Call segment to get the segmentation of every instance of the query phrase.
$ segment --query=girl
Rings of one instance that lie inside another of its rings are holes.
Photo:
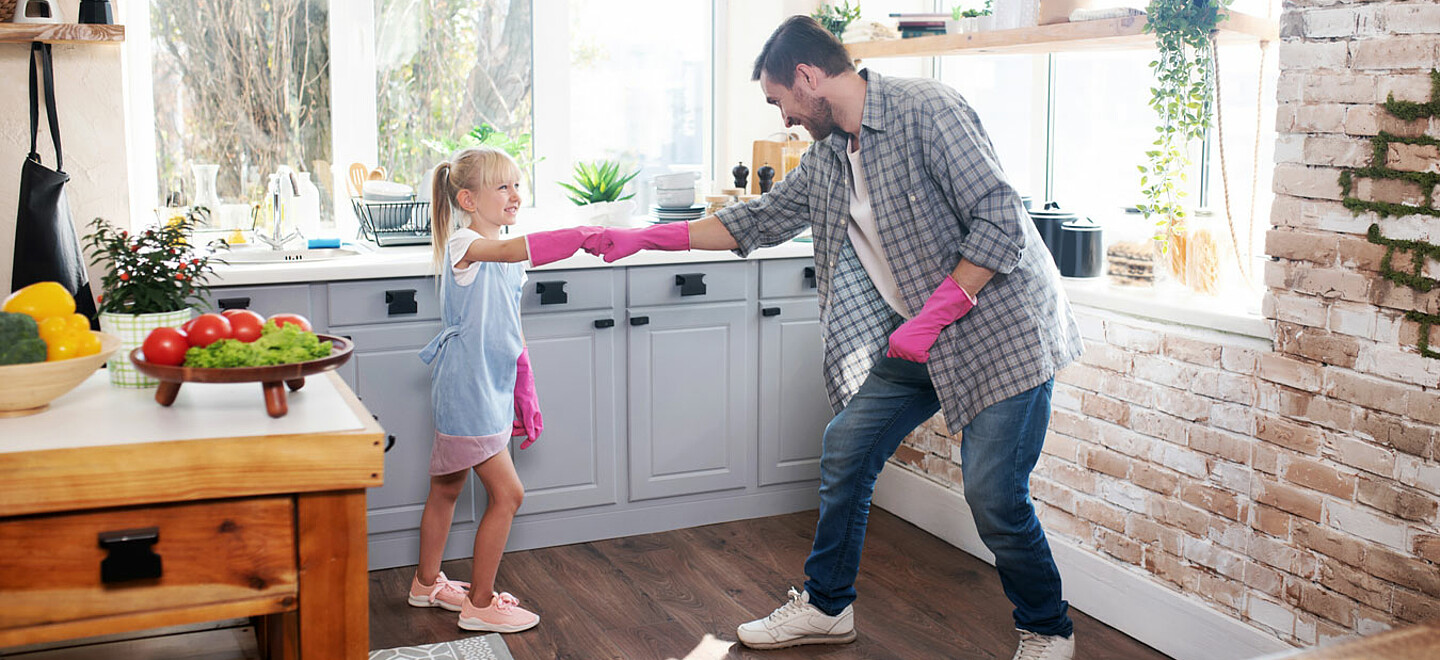
[[[523,501],[523,489],[506,446],[512,436],[524,436],[523,450],[538,438],[543,427],[519,315],[526,260],[536,266],[569,257],[583,246],[594,250],[601,231],[596,227],[576,227],[501,240],[501,227],[514,224],[521,201],[519,167],[505,152],[489,147],[464,148],[434,169],[432,232],[445,329],[420,352],[421,360],[433,365],[431,394],[436,428],[430,467],[430,489],[422,516],[420,558],[407,601],[414,607],[439,607],[458,612],[461,629],[492,632],[516,632],[536,626],[539,616],[519,606],[512,594],[495,592],[494,581],[514,516]],[[474,540],[472,583],[449,580],[439,569],[457,498],[473,468],[489,499]]]

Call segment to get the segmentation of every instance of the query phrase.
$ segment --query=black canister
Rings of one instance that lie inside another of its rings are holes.
[[[1088,218],[1080,218],[1063,223],[1060,230],[1058,265],[1062,277],[1083,278],[1099,277],[1102,272],[1104,251],[1102,227]]]
[[[1075,213],[1061,210],[1056,202],[1046,202],[1043,209],[1030,211],[1029,213],[1046,247],[1058,267],[1060,263],[1059,259],[1061,230],[1063,223],[1079,218]]]

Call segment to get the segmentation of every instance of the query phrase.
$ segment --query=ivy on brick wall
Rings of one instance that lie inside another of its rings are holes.
[[[1396,170],[1385,166],[1391,144],[1422,145],[1440,147],[1440,140],[1426,136],[1404,138],[1382,131],[1371,139],[1373,150],[1369,167],[1342,170],[1339,180],[1342,190],[1342,204],[1355,213],[1373,211],[1385,217],[1421,214],[1440,217],[1433,196],[1435,188],[1440,182],[1440,173]],[[1381,274],[1386,279],[1422,292],[1432,291],[1440,281],[1422,275],[1427,259],[1440,260],[1440,245],[1418,240],[1393,239],[1382,236],[1379,224],[1372,224],[1366,235],[1370,242],[1387,248],[1381,263]],[[1360,199],[1351,195],[1356,178],[1400,180],[1416,184],[1423,193],[1423,203],[1418,206]],[[1396,100],[1392,93],[1383,105],[1387,112],[1401,120],[1410,121],[1440,115],[1440,70],[1431,70],[1431,100],[1423,103]],[[1431,328],[1440,324],[1440,316],[1407,310],[1406,318],[1419,324],[1418,348],[1422,356],[1440,359],[1440,352],[1431,349],[1428,343]],[[1396,252],[1408,252],[1410,263],[1408,269],[1396,269],[1393,262]]]

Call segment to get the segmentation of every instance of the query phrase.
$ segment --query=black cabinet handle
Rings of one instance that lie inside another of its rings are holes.
[[[99,546],[108,553],[101,563],[101,580],[105,585],[136,580],[162,578],[163,570],[162,558],[153,552],[153,547],[158,541],[159,534],[156,526],[136,529],[102,532],[98,536]]]
[[[804,267],[802,274],[802,277],[805,283],[808,288],[816,288],[816,277],[815,266]]]
[[[565,289],[566,281],[545,281],[536,283],[536,293],[540,295],[541,305],[564,304],[568,302],[568,295]]]
[[[781,308],[777,307],[766,307],[761,309],[762,316],[767,317],[779,316],[781,313]]]
[[[251,297],[232,297],[230,298],[220,298],[217,302],[218,306],[221,310],[240,309],[248,309],[250,305]]]
[[[395,446],[396,440],[396,436],[392,434],[387,435],[387,443],[383,451],[387,453]]]
[[[649,316],[632,316],[629,320],[630,325],[634,326],[638,326],[647,325],[649,322]]]
[[[691,273],[689,274],[677,274],[675,277],[675,285],[681,287],[681,296],[706,295],[706,286],[703,273]]]
[[[593,322],[593,326],[598,329],[614,327],[615,323],[614,319],[598,319]]]
[[[388,308],[387,312],[389,316],[413,314],[418,313],[418,304],[415,298],[416,290],[412,289],[385,291],[385,302]]]

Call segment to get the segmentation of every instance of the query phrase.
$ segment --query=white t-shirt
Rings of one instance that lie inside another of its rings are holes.
[[[468,227],[455,229],[447,241],[449,264],[456,283],[462,286],[470,284],[477,277],[479,262],[471,262],[463,268],[455,266],[463,259],[472,241],[484,239],[478,233]]]
[[[859,149],[853,151],[847,150],[851,173],[850,202],[851,221],[847,227],[847,233],[862,265],[884,300],[899,314],[905,318],[910,317],[887,257],[884,252],[861,163]]]

